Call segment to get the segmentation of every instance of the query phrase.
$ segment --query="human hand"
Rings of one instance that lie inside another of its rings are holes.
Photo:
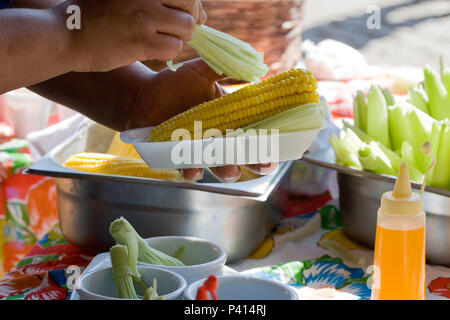
[[[157,125],[166,120],[188,109],[201,103],[224,95],[226,92],[216,81],[223,79],[225,76],[220,76],[210,69],[202,59],[196,59],[184,63],[182,67],[175,72],[165,69],[151,76],[141,89],[135,104],[130,107],[124,118],[123,128],[129,129]],[[209,169],[224,182],[235,182],[241,177],[241,171],[240,166],[230,166],[216,167]],[[277,164],[269,163],[270,164],[252,165],[244,166],[249,170],[259,175],[265,175],[270,173],[276,168]],[[195,181],[203,179],[204,169],[184,169],[180,171],[186,179]]]
[[[155,59],[165,61],[174,59],[182,48],[184,42],[191,41],[195,24],[203,24],[207,19],[200,0],[113,0],[103,1],[81,0],[69,0],[58,6],[62,16],[67,16],[66,10],[69,5],[78,5],[81,10],[81,30],[71,30],[71,43],[70,50],[74,63],[74,71],[81,72],[95,72],[108,71],[140,61]]]

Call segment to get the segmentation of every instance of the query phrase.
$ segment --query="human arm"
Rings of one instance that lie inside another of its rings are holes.
[[[65,1],[54,7],[44,9],[16,8],[28,5],[42,8],[40,1],[24,0],[15,0],[12,5],[13,9],[0,10],[0,67],[2,74],[0,81],[0,94],[24,86],[29,86],[72,71],[83,72],[109,71],[141,61],[152,59],[169,60],[175,57],[182,48],[183,42],[191,39],[195,22],[203,19],[202,10],[198,0],[151,0],[147,1],[133,0],[128,1],[116,0],[103,1],[81,0]],[[66,24],[67,8],[73,5],[79,6],[81,14],[81,30],[69,30]],[[53,2],[46,0],[46,5],[58,4]]]

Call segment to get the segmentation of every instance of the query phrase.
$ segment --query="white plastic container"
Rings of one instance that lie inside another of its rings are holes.
[[[298,300],[298,297],[295,291],[290,287],[279,282],[267,279],[263,279],[251,276],[245,276],[239,275],[237,276],[223,276],[217,277],[218,285],[217,296],[218,300]],[[199,287],[204,284],[206,279],[202,279],[188,286],[184,293],[184,300],[195,300],[197,293]]]
[[[53,106],[53,102],[37,95],[26,89],[20,89],[8,93],[4,95],[6,105],[8,108],[12,123],[14,127],[15,134],[17,138],[26,138],[27,134],[34,131],[40,130],[46,127],[51,107]]]
[[[221,276],[227,259],[227,255],[223,248],[207,240],[192,237],[178,236],[165,236],[161,237],[155,237],[144,239],[151,247],[173,256],[182,246],[184,249],[179,259],[185,263],[185,266],[167,266],[155,265],[139,262],[138,265],[161,268],[162,269],[174,272],[182,276],[186,281],[188,285],[200,279],[206,278],[211,275]]]
[[[242,165],[286,161],[300,159],[322,129],[326,128],[325,122],[322,127],[317,129],[273,135],[251,135],[222,138],[212,138],[200,140],[190,140],[163,142],[149,142],[149,135],[153,127],[149,127],[130,130],[121,133],[121,140],[134,146],[136,150],[151,169],[173,169],[214,167],[228,165]]]
[[[80,289],[77,290],[81,300],[128,300],[126,299],[119,299],[116,295],[116,287],[114,282],[112,268],[109,268],[97,270],[83,275],[80,280]],[[157,281],[158,294],[164,298],[164,300],[176,300],[180,299],[182,294],[186,287],[186,282],[183,277],[173,272],[159,268],[138,266],[138,270],[145,284],[151,284],[155,278]],[[144,296],[142,289],[137,286],[136,288],[138,296]]]

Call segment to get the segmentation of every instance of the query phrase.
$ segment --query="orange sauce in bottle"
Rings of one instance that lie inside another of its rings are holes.
[[[378,267],[379,276],[378,285],[374,285],[372,289],[372,299],[379,300],[421,300],[425,299],[425,227],[408,230],[395,230],[383,227],[378,224],[374,262],[375,266]]]
[[[385,193],[382,198],[381,206],[378,212],[374,259],[372,291],[372,300],[425,300],[425,222],[426,215],[423,209],[422,194],[411,192],[407,165],[403,164],[401,168],[393,191]]]

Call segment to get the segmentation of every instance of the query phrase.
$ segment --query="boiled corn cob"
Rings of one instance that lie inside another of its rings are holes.
[[[112,267],[113,278],[116,288],[116,292],[117,298],[126,299],[138,299],[133,283],[133,277],[135,276],[135,272],[132,269],[129,264],[128,255],[128,251],[127,247],[123,245],[118,244],[110,248],[110,255]]]
[[[124,143],[120,139],[120,133],[118,132],[117,131],[108,149],[107,154],[123,157],[129,158],[142,159],[136,151],[133,145]]]
[[[256,84],[250,85],[232,93],[208,102],[203,103],[184,112],[164,122],[152,130],[150,137],[151,142],[170,141],[173,131],[180,128],[188,130],[193,138],[202,137],[206,130],[214,128],[225,134],[227,129],[236,129],[244,127],[289,109],[306,104],[319,102],[316,81],[311,72],[301,69],[292,69],[292,70],[269,78]],[[202,129],[194,131],[194,121],[202,121]]]
[[[136,159],[116,156],[107,154],[93,153],[82,153],[71,156],[64,164],[66,167],[86,172],[95,173],[115,175],[139,177],[173,181],[185,181],[179,171],[173,170],[153,170],[148,167],[143,160]]]
[[[139,261],[150,264],[168,266],[182,266],[186,265],[182,261],[152,247],[140,236],[129,222],[124,218],[122,217],[113,221],[110,226],[109,231],[112,237],[120,244],[126,245],[128,249],[128,252],[133,253],[133,256],[137,256]]]

